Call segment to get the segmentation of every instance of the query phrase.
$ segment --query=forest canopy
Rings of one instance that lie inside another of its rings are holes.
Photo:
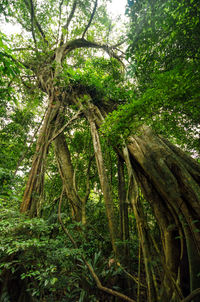
[[[106,0],[2,0],[0,7],[0,19],[2,23],[0,34],[0,251],[0,302],[126,301],[140,302],[198,302],[200,298],[200,130],[199,122],[200,96],[200,4],[198,0],[128,0],[124,17],[114,18],[109,14]],[[20,33],[8,34],[6,27],[12,25],[19,29]]]

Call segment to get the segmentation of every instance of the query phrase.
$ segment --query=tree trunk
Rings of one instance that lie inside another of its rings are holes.
[[[131,164],[130,159],[129,153],[127,147],[124,147],[123,150],[124,159],[127,167],[129,180],[127,194],[127,200],[131,203],[136,221],[138,231],[138,235],[143,253],[145,269],[146,274],[147,292],[148,302],[158,302],[157,293],[157,285],[155,279],[153,267],[152,265],[151,242],[143,212],[142,206],[141,206],[139,198],[139,192],[136,175]]]
[[[127,267],[128,269],[130,266],[130,255],[129,246],[126,241],[130,239],[129,234],[129,227],[128,206],[129,204],[126,198],[126,188],[124,170],[124,162],[120,156],[118,156],[118,194],[119,198],[120,218],[120,238],[123,243],[123,250],[122,261],[123,265]]]
[[[189,268],[189,272],[185,272],[184,279],[188,279],[191,292],[199,286],[199,279],[197,275],[200,270],[200,235],[199,231],[200,201],[200,188],[199,184],[200,176],[200,167],[193,159],[188,157],[176,147],[171,144],[166,140],[154,134],[152,130],[147,127],[143,127],[140,136],[130,137],[128,141],[128,147],[132,164],[139,184],[143,190],[144,195],[151,204],[158,222],[162,236],[162,244],[165,257],[165,262],[171,273],[173,279],[179,283],[179,271],[184,272],[182,267],[188,260]],[[183,291],[187,291],[184,283],[180,284]],[[182,250],[187,248],[187,259]]]
[[[45,162],[46,156],[48,151],[49,143],[48,143],[54,132],[55,128],[56,119],[59,111],[60,105],[59,101],[53,104],[53,100],[54,99],[50,98],[48,109],[42,126],[39,134],[36,146],[36,150],[33,157],[32,166],[29,175],[24,194],[23,199],[20,210],[22,213],[29,212],[30,217],[38,216],[40,212],[43,196],[45,166]]]
[[[113,251],[118,258],[120,254],[116,244],[116,242],[119,238],[118,227],[116,220],[112,195],[112,193],[109,182],[104,163],[102,151],[98,133],[95,122],[94,121],[92,116],[89,112],[87,115],[90,125],[92,138],[97,167],[100,182],[105,202],[106,211],[108,220],[109,229]]]
[[[149,236],[146,232],[145,225],[137,200],[138,196],[137,191],[139,186],[153,210],[160,229],[161,238],[159,246],[161,250],[161,255],[164,275],[162,285],[164,290],[159,301],[180,301],[182,294],[186,296],[192,291],[199,287],[200,257],[200,184],[200,165],[175,146],[165,139],[157,135],[147,127],[143,127],[140,134],[129,137],[127,143],[127,155],[119,151],[120,155],[125,161],[129,171],[129,184],[128,188],[129,200],[131,201],[136,219],[144,257],[149,295],[149,301],[159,300],[154,275],[148,262],[151,258]],[[33,213],[38,212],[41,198],[37,199],[37,195],[41,197],[43,189],[44,163],[48,148],[48,142],[53,134],[59,108],[58,102],[55,107],[49,107],[45,120],[38,139],[36,151],[21,207],[22,212],[29,210]],[[111,240],[114,252],[118,254],[116,242],[119,237],[115,216],[111,190],[103,158],[99,136],[97,128],[101,125],[103,119],[100,109],[87,100],[81,103],[74,99],[75,104],[83,111],[90,125],[98,173],[105,202]],[[76,220],[81,221],[81,201],[72,185],[73,175],[69,151],[62,133],[55,140],[55,151],[61,176],[67,194],[75,213]],[[196,297],[193,302],[198,302]]]
[[[68,147],[66,143],[65,137],[63,133],[61,133],[55,140],[54,142],[56,158],[57,160],[58,166],[63,183],[64,189],[71,206],[72,210],[72,217],[75,221],[79,222],[82,221],[82,205],[81,200],[78,195],[74,187],[73,179],[74,175],[74,170],[72,165],[70,153]]]

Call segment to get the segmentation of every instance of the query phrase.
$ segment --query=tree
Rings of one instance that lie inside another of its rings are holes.
[[[141,99],[131,102],[133,85],[126,83],[121,60],[121,52],[118,48],[122,41],[121,37],[118,41],[109,41],[110,25],[103,2],[99,7],[97,1],[50,1],[43,3],[30,0],[12,2],[9,9],[5,11],[7,18],[12,17],[26,30],[27,37],[15,40],[16,59],[22,64],[31,86],[45,93],[46,113],[38,135],[36,147],[21,206],[21,213],[29,213],[30,217],[40,216],[45,202],[45,176],[50,171],[50,176],[54,177],[52,170],[47,170],[48,157],[56,160],[62,184],[59,210],[64,194],[68,200],[74,222],[85,222],[85,207],[93,184],[93,191],[101,190],[104,199],[111,244],[116,262],[129,254],[125,241],[123,245],[124,251],[122,255],[119,245],[120,238],[128,240],[128,213],[127,202],[131,205],[136,222],[144,261],[148,301],[179,301],[197,288],[200,265],[199,248],[200,239],[199,234],[200,190],[199,184],[200,174],[199,164],[163,137],[153,132],[147,125],[149,120],[141,121],[141,115],[146,112],[141,110],[141,105],[148,105]],[[142,201],[144,197],[150,205],[159,228],[159,245],[150,230]],[[86,156],[86,148],[78,154],[80,161],[76,161],[77,153],[72,142],[76,142],[76,137],[80,132],[86,139],[88,127],[90,131],[87,142],[92,142],[91,154]],[[116,211],[116,184],[113,179],[115,177],[117,164],[110,166],[106,154],[112,145],[111,161],[118,161],[118,189],[120,202],[121,236]],[[99,289],[128,301],[135,301],[103,286],[82,253],[83,261],[94,278]],[[108,150],[106,145],[108,141],[99,130],[109,114],[113,112],[107,122],[107,129],[111,128],[115,139],[109,138]],[[140,94],[144,91],[144,100],[149,99],[145,95],[147,85],[151,85],[151,81],[141,73],[137,76],[141,87]],[[128,127],[119,116],[131,119],[131,110],[124,114],[129,107],[136,108],[136,120]],[[124,136],[115,131],[121,124],[126,131]],[[77,183],[78,173],[86,180]],[[94,182],[92,173],[98,174],[99,180]],[[113,111],[125,103],[123,110]],[[77,243],[70,237],[75,249]],[[76,162],[81,171],[76,172]],[[64,233],[69,234],[63,223]],[[98,31],[102,31],[101,40],[98,35]],[[109,59],[104,57],[104,53],[110,55]],[[149,59],[148,71],[152,68]],[[155,102],[159,113],[160,105]],[[97,161],[94,167],[93,157]],[[140,64],[136,66],[140,71]],[[116,127],[116,120],[120,123]]]
[[[199,19],[200,9],[198,1],[181,1],[150,1],[130,1],[129,12],[131,27],[129,35],[130,42],[127,54],[131,61],[129,72],[136,77],[138,84],[138,93],[140,97],[141,110],[135,108],[134,102],[129,109],[129,114],[134,113],[135,109],[139,115],[144,117],[144,112],[143,107],[145,107],[145,115],[151,125],[159,132],[163,134],[167,131],[168,135],[173,136],[175,132],[179,143],[188,144],[188,148],[199,150],[198,129],[199,129],[198,112],[199,95],[197,89],[199,82],[199,53],[200,49],[199,40]],[[187,134],[183,129],[187,128]]]

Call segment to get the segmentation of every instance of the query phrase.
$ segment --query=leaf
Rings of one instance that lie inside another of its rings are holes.
[[[58,278],[54,277],[54,278],[50,280],[51,285],[54,285],[58,280]]]

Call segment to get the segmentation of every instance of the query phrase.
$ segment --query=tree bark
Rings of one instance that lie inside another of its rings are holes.
[[[49,141],[53,134],[55,129],[55,125],[60,106],[60,101],[53,104],[53,100],[54,99],[50,98],[48,109],[42,126],[37,140],[36,149],[35,153],[33,157],[31,170],[30,170],[24,194],[23,199],[20,210],[22,213],[29,212],[30,217],[38,216],[40,212],[43,197],[45,165],[45,161],[48,150],[49,145]]]
[[[111,240],[113,250],[116,257],[119,257],[120,254],[118,249],[116,243],[119,238],[119,234],[118,227],[115,215],[114,205],[112,196],[112,192],[110,186],[106,170],[104,163],[99,136],[96,126],[95,122],[91,113],[88,110],[87,116],[90,126],[93,143],[94,150],[96,161],[99,178],[104,198],[105,202],[106,211],[108,220],[109,229]]]
[[[153,209],[161,231],[163,249],[165,256],[165,262],[169,269],[175,281],[179,283],[178,271],[185,262],[188,261],[189,267],[189,272],[184,272],[189,274],[188,282],[190,283],[190,292],[199,287],[199,279],[197,275],[200,270],[200,234],[198,231],[199,227],[200,205],[200,187],[198,182],[200,175],[200,167],[193,159],[186,156],[176,147],[172,145],[166,140],[154,134],[152,130],[147,127],[143,127],[140,136],[133,136],[128,139],[128,147],[132,164],[139,184],[143,190],[143,194],[150,203]],[[185,247],[187,250],[187,260],[183,252]],[[185,284],[180,284],[181,288],[184,289]]]
[[[135,218],[138,231],[139,241],[140,239],[141,246],[143,253],[146,276],[147,290],[148,302],[158,302],[157,293],[157,285],[155,281],[153,268],[151,262],[152,262],[151,247],[151,243],[150,238],[148,232],[148,228],[145,221],[142,207],[141,206],[139,198],[139,190],[137,182],[137,177],[134,170],[131,164],[130,159],[129,153],[126,145],[123,149],[123,154],[125,162],[127,167],[129,180],[127,194],[127,200],[131,203]]]
[[[72,165],[70,153],[68,147],[66,143],[65,137],[63,133],[62,133],[55,139],[54,143],[55,149],[55,153],[58,165],[59,170],[63,183],[66,195],[70,203],[72,210],[72,217],[75,221],[79,222],[82,221],[82,208],[81,201],[74,187],[73,179],[74,175],[74,170]]]
[[[126,198],[126,187],[124,169],[124,162],[120,156],[118,156],[118,194],[119,198],[120,218],[120,238],[123,243],[123,250],[122,261],[123,265],[124,265],[129,268],[130,264],[130,254],[129,247],[126,241],[130,239],[129,234],[129,227],[128,206],[129,204]]]
[[[162,294],[162,301],[180,301],[182,294],[186,296],[200,285],[198,276],[200,269],[200,185],[200,165],[178,148],[162,137],[157,135],[149,127],[142,127],[139,135],[129,136],[127,143],[127,155],[119,151],[119,155],[124,159],[129,171],[129,179],[128,192],[137,222],[145,263],[149,296],[149,301],[157,301],[157,292],[155,281],[148,262],[151,257],[149,240],[137,200],[137,187],[140,187],[146,200],[150,203],[160,229],[161,239],[160,245],[161,249],[161,255],[164,260],[163,268],[164,276],[162,285],[166,288]],[[83,103],[74,100],[75,104],[82,110],[89,122],[90,126],[98,172],[102,190],[104,196],[111,240],[114,252],[118,254],[116,242],[119,237],[111,191],[105,166],[98,132],[98,128],[103,121],[101,110],[87,100]],[[44,161],[48,148],[47,141],[51,140],[59,109],[59,105],[48,110],[45,120],[38,139],[37,148],[21,208],[22,213],[29,210],[35,213],[41,203],[32,201],[36,200],[34,193],[42,195],[44,167]],[[74,208],[76,218],[79,222],[81,218],[81,203],[72,185],[73,174],[69,151],[64,139],[64,135],[60,134],[55,140],[55,152],[57,157],[60,173],[69,199]],[[194,297],[193,302],[197,302],[198,298]]]

